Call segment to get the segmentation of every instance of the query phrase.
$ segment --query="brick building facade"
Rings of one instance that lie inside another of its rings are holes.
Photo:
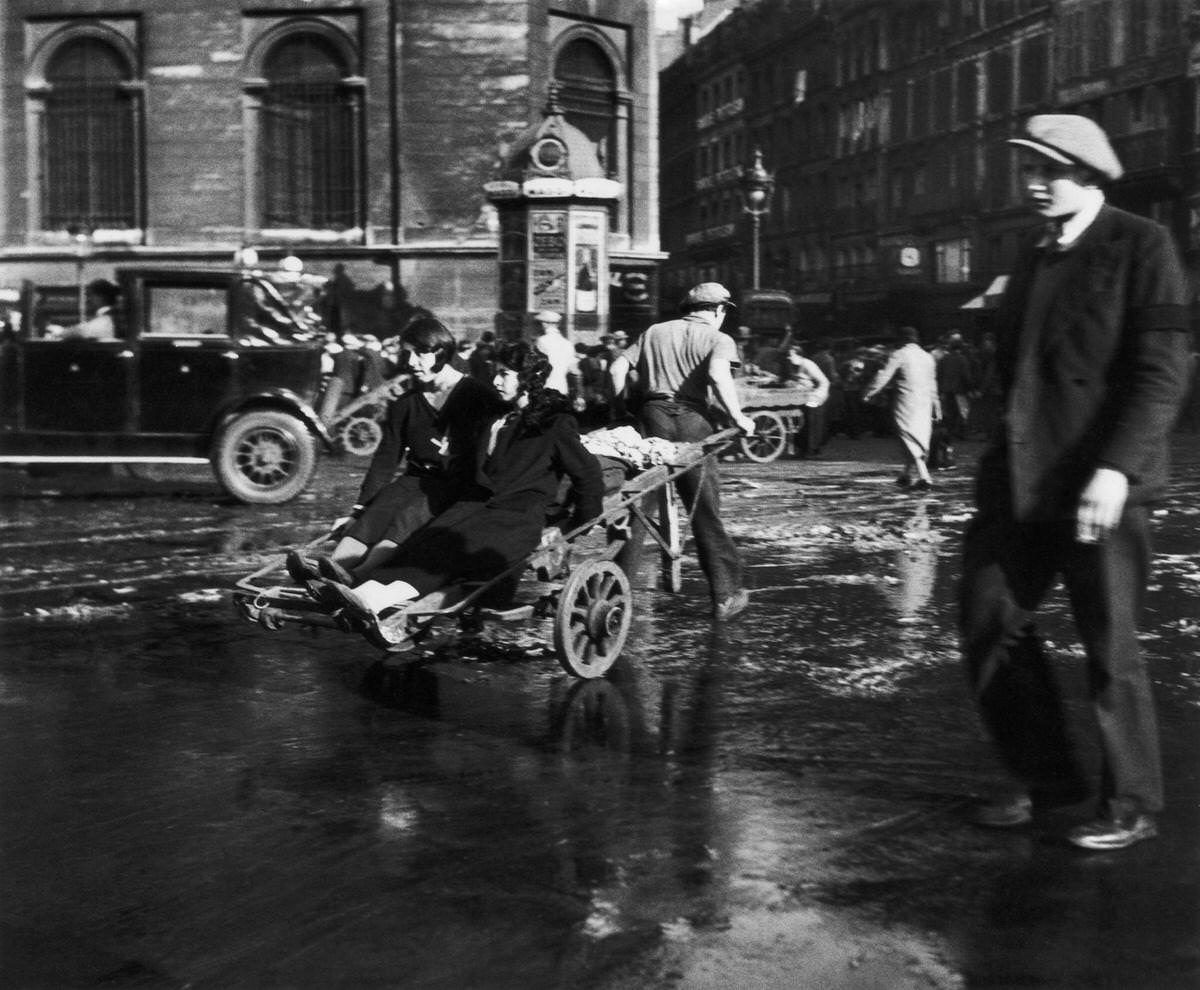
[[[265,266],[295,254],[312,273],[340,276],[348,322],[385,333],[410,306],[427,307],[468,337],[492,325],[497,307],[497,230],[483,187],[496,174],[512,141],[541,116],[552,78],[558,82],[567,119],[594,140],[608,175],[624,187],[609,228],[613,322],[640,326],[654,309],[658,249],[656,76],[650,2],[632,0],[292,0],[8,0],[0,9],[0,118],[3,122],[3,158],[0,162],[0,284],[65,284],[110,273],[120,262],[229,266],[240,247],[253,246]]]
[[[763,284],[793,293],[802,334],[873,335],[912,322],[929,338],[954,326],[968,331],[987,322],[982,296],[1006,273],[1027,220],[1012,150],[1003,144],[1033,112],[1077,112],[1093,117],[1107,129],[1128,173],[1108,190],[1110,201],[1170,225],[1195,266],[1200,249],[1200,15],[1195,0],[965,0],[758,0],[712,22],[661,75],[663,154],[663,243],[671,257],[663,272],[663,298],[670,298],[688,283],[713,277],[739,290],[749,286],[750,226],[739,197],[739,177],[757,147],[776,181],[771,211],[762,228]]]

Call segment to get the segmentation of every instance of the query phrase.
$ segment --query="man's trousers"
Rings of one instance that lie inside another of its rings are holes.
[[[691,528],[700,567],[708,579],[714,604],[737,591],[743,585],[740,554],[724,527],[720,513],[720,480],[715,457],[679,477],[675,484],[684,505],[691,516]],[[650,399],[641,408],[640,418],[644,434],[676,442],[695,442],[703,440],[716,431],[709,419],[691,407],[670,400]],[[636,576],[645,535],[645,526],[635,520],[631,530],[631,538],[616,560],[632,581]]]
[[[1084,797],[1081,762],[1071,742],[1056,673],[1035,629],[1034,612],[1060,576],[1066,586],[1076,625],[1086,653],[1089,696],[1098,726],[1101,746],[1100,813],[1113,816],[1161,810],[1163,800],[1158,730],[1150,683],[1140,655],[1135,625],[1149,577],[1148,515],[1144,506],[1128,507],[1116,529],[1100,544],[1081,544],[1074,539],[1075,521],[1017,522],[1006,509],[983,507],[966,532],[961,593],[961,622],[967,675],[983,720],[1009,770],[1046,803],[1066,803]]]

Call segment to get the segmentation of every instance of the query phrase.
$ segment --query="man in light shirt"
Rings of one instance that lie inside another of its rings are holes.
[[[551,371],[545,387],[561,394],[575,412],[583,411],[584,402],[580,393],[578,356],[573,345],[566,339],[561,330],[561,315],[555,311],[543,310],[534,314],[533,319],[538,329],[534,344],[550,361]]]
[[[718,283],[701,283],[688,292],[680,306],[681,318],[652,325],[612,363],[609,371],[615,396],[622,397],[630,372],[635,372],[644,400],[638,413],[644,435],[679,442],[701,441],[719,429],[709,410],[709,391],[737,427],[750,434],[755,430],[754,421],[742,413],[731,370],[739,360],[734,339],[720,329],[728,311],[736,308],[727,289]],[[720,623],[734,618],[749,605],[749,594],[744,587],[740,553],[724,527],[719,510],[720,481],[715,459],[682,475],[675,484],[691,518],[698,559],[711,587],[713,617]],[[618,561],[632,581],[636,575],[644,534],[638,523]]]
[[[92,315],[82,322],[64,328],[56,335],[63,339],[82,339],[111,340],[116,337],[116,324],[115,319],[119,290],[115,284],[102,277],[88,283],[85,289],[86,311]]]

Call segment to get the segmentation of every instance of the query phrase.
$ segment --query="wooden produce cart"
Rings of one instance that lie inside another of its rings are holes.
[[[741,378],[736,381],[738,399],[744,414],[754,420],[755,430],[753,434],[743,435],[739,441],[741,452],[747,459],[759,463],[771,462],[781,456],[787,449],[792,439],[803,426],[806,414],[804,403],[812,392],[810,388],[780,381],[774,376],[759,378]]]

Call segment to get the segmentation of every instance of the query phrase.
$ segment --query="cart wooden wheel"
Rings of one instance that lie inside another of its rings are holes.
[[[781,417],[772,412],[763,410],[752,414],[755,425],[755,433],[739,438],[742,451],[749,460],[759,463],[765,463],[777,459],[787,446],[788,436],[785,424]]]
[[[666,485],[659,489],[659,518],[660,533],[666,545],[661,550],[661,561],[662,581],[664,589],[671,593],[679,593],[682,589],[682,532],[679,507],[679,500],[672,485]],[[704,470],[703,464],[698,470]]]
[[[554,645],[559,662],[568,673],[586,679],[601,677],[617,659],[624,645],[632,620],[632,602],[629,582],[623,570],[611,560],[586,561],[571,571],[560,593],[554,623]]]

